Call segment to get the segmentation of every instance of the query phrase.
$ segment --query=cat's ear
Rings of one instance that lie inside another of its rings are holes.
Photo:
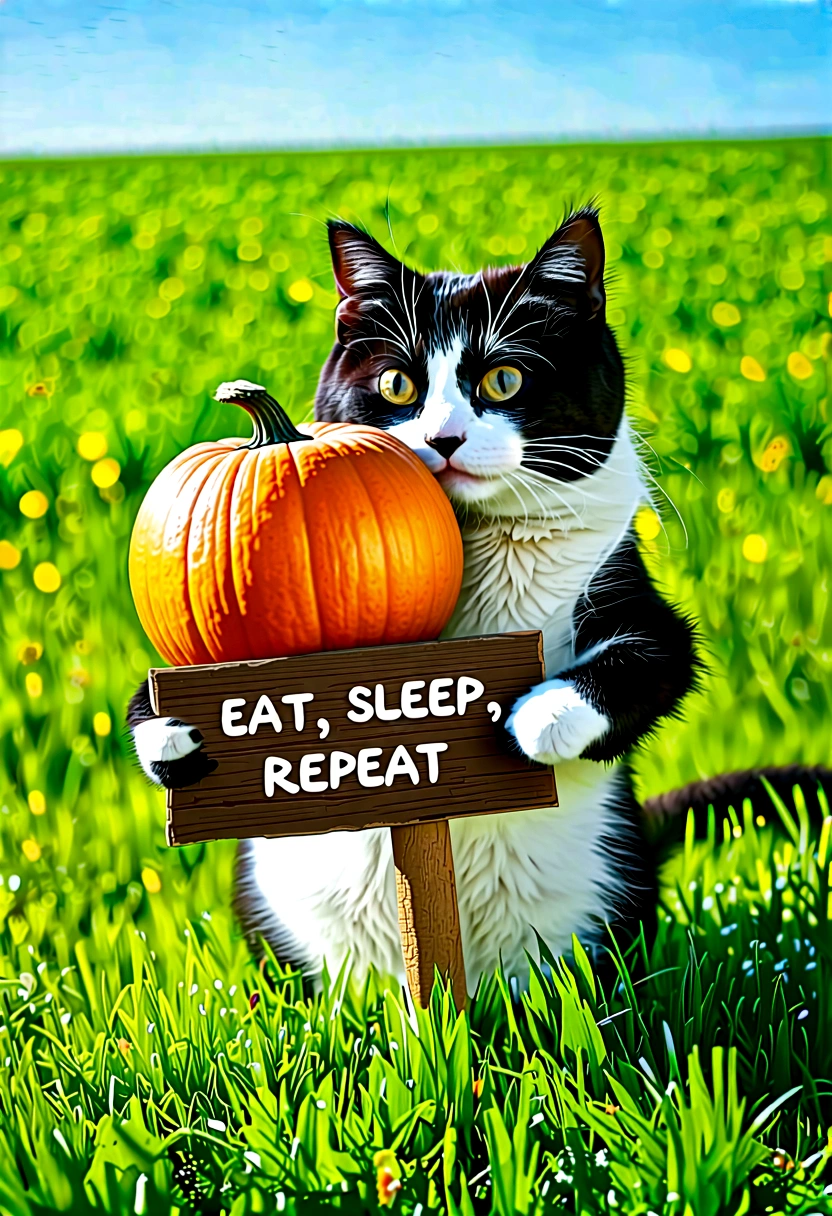
[[[394,286],[401,283],[403,272],[406,277],[412,277],[413,272],[409,271],[369,234],[354,226],[343,221],[330,220],[327,226],[333,269],[337,290],[342,299],[376,293],[380,288]]]
[[[602,312],[605,304],[604,276],[605,250],[597,210],[585,208],[569,217],[546,242],[530,265],[533,274],[558,293],[585,298],[592,316]]]
[[[403,293],[410,298],[414,281],[418,276],[387,252],[379,242],[366,232],[343,221],[330,220],[327,226],[335,283],[340,299],[336,312],[336,340],[345,342],[348,331],[359,321],[363,301],[371,300],[380,296],[399,296]]]

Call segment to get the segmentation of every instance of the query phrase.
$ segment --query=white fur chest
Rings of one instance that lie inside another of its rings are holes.
[[[573,643],[574,608],[595,574],[620,543],[646,493],[628,424],[624,421],[607,461],[593,475],[568,484],[522,477],[507,483],[504,491],[489,507],[489,516],[463,521],[464,569],[461,596],[444,636],[453,637],[531,629],[542,629],[547,673],[552,676],[575,658]]]
[[[572,633],[575,606],[599,564],[599,549],[605,548],[597,533],[585,530],[565,531],[553,529],[547,521],[491,519],[463,531],[465,563],[461,596],[444,636],[453,637],[536,629],[544,633],[544,655],[547,671],[556,672],[573,658]]]

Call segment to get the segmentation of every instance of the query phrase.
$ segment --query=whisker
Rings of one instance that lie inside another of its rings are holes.
[[[499,474],[500,480],[504,482],[512,491],[519,502],[525,513],[524,524],[528,524],[528,509],[522,498],[509,479],[512,474],[503,474]]]
[[[532,487],[524,477],[519,472],[515,471],[514,476],[516,476],[521,485],[531,494],[540,507],[543,519],[548,520],[556,518],[551,512],[547,511],[543,503],[534,491]],[[528,515],[526,521],[528,523]]]
[[[584,528],[584,521],[571,504],[566,500],[555,490],[550,486],[546,486],[557,499],[560,504],[574,515],[580,527]],[[537,497],[526,479],[517,473],[514,473],[525,487],[533,496]],[[530,470],[524,470],[525,473],[530,473]],[[540,507],[545,511],[542,502]],[[538,503],[541,500],[537,499]],[[544,517],[549,518],[549,516]]]
[[[527,467],[523,465],[523,472],[530,476],[537,478],[547,489],[553,485],[557,485],[565,489],[573,489],[580,493],[584,500],[607,506],[621,506],[621,501],[617,498],[609,498],[593,494],[583,487],[580,476],[574,480],[568,482],[548,475]],[[570,468],[570,466],[561,466],[565,468]]]

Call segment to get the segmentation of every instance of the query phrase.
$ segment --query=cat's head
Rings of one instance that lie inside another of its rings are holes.
[[[403,265],[366,233],[339,220],[329,223],[329,239],[338,294],[335,346],[320,375],[315,412],[318,419],[367,423],[393,432],[421,457],[453,500],[490,511],[517,498],[520,487],[570,482],[591,475],[606,462],[621,423],[624,405],[624,378],[621,358],[605,319],[604,246],[596,211],[587,208],[571,215],[526,265],[487,269],[473,275],[439,272],[423,275]]]

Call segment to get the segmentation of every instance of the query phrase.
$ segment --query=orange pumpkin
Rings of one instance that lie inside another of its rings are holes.
[[[153,482],[139,511],[131,538],[129,565],[131,589],[142,626],[161,655],[174,666],[249,659],[436,638],[452,614],[462,582],[462,540],[451,505],[427,468],[407,447],[386,432],[366,426],[313,422],[296,429],[278,403],[261,387],[242,380],[219,386],[215,399],[244,407],[254,420],[253,439],[230,438],[192,446],[172,461]]]

